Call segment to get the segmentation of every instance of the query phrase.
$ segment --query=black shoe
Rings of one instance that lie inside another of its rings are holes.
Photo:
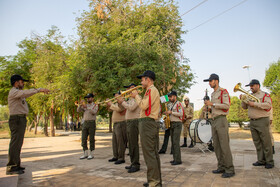
[[[236,174],[234,173],[223,173],[222,176],[222,178],[229,178],[234,176]]]
[[[161,150],[157,153],[161,154],[165,154],[165,151]]]
[[[25,167],[23,167],[19,166],[18,169],[21,170],[25,170]]]
[[[208,148],[210,151],[214,151],[214,147],[212,146],[208,146]]]
[[[19,170],[7,171],[6,170],[6,175],[11,175],[18,174],[22,174],[25,172],[23,170],[17,169]]]
[[[274,167],[274,165],[269,164],[265,164],[265,168],[268,169],[270,169]]]
[[[195,145],[191,144],[187,147],[189,148],[193,148],[194,146]]]
[[[172,155],[173,153],[171,150],[170,154]]]
[[[173,160],[171,161],[170,162],[170,163],[174,163],[174,160]]]
[[[182,147],[187,147],[187,143],[186,145],[185,143],[180,146]]]
[[[212,170],[212,173],[215,174],[220,174],[225,172],[225,170],[222,170],[218,169],[216,170]]]
[[[175,161],[170,164],[172,165],[179,165],[183,163],[181,162],[177,162]]]
[[[258,161],[252,164],[254,166],[264,166],[266,164],[260,163]]]
[[[131,164],[130,166],[125,166],[125,169],[131,169],[132,168]]]
[[[117,158],[113,158],[108,160],[110,162],[114,162],[118,160]]]
[[[149,187],[149,183],[147,182],[146,182],[142,184],[144,185],[142,186]]]
[[[119,164],[125,163],[125,160],[117,160],[114,164],[118,165]]]
[[[128,173],[132,173],[136,172],[140,170],[139,168],[131,167],[128,171]]]

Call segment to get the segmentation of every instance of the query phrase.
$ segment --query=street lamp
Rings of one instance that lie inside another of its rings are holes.
[[[248,71],[249,81],[250,83],[251,78],[250,77],[250,73],[249,68],[252,66],[248,65],[245,65],[241,68],[249,70]]]

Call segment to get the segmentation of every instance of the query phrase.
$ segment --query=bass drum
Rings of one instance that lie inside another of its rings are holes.
[[[204,119],[197,119],[192,121],[189,127],[189,132],[190,138],[191,138],[193,142],[198,143],[207,143],[212,139],[211,124],[210,122]]]

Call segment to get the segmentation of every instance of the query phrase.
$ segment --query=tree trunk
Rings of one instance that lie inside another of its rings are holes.
[[[44,120],[44,132],[45,136],[48,136],[48,117],[45,113]]]
[[[34,127],[34,134],[37,134],[37,129],[41,116],[42,115],[40,115],[36,117],[36,121]]]
[[[50,124],[51,136],[55,136],[54,121],[54,113],[53,115],[54,111],[54,104],[52,100],[52,102],[50,114]]]
[[[28,132],[31,132],[33,124],[35,124],[35,120],[37,119],[34,119],[31,124],[30,124],[28,128]]]

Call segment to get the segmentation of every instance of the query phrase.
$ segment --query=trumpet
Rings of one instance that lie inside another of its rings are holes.
[[[260,99],[251,94],[242,88],[241,87],[241,83],[238,83],[234,88],[233,92],[234,91],[235,92],[239,91],[245,93],[245,96],[242,96],[241,99],[243,101],[246,103],[248,103],[248,101],[251,101],[258,102],[259,104],[260,100]]]
[[[138,93],[142,93],[143,92],[143,88],[140,84],[139,86],[137,86],[128,90],[125,91],[121,91],[121,94],[113,98],[109,99],[105,101],[100,102],[96,103],[100,105],[107,104],[109,102],[115,103],[119,100],[116,100],[121,97],[125,97],[123,98],[127,99],[129,98],[132,91],[137,90],[138,90]]]
[[[81,105],[85,105],[85,101],[83,99],[82,102],[78,103],[80,102],[76,101],[75,102],[74,104],[77,106]]]

